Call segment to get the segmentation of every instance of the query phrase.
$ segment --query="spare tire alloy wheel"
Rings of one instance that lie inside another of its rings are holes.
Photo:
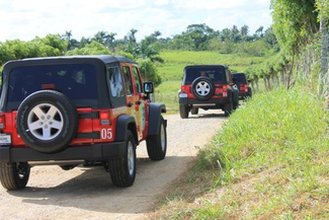
[[[44,153],[56,153],[66,149],[76,133],[78,125],[78,115],[74,106],[68,98],[63,94],[59,92],[51,90],[43,90],[33,93],[23,100],[18,109],[16,123],[17,131],[27,146],[37,151]]]
[[[28,113],[27,124],[29,130],[34,137],[41,140],[46,141],[51,140],[55,138],[59,135],[63,128],[64,124],[63,120],[63,116],[59,109],[55,106],[51,104],[47,103],[43,103],[36,106]]]
[[[192,91],[195,96],[200,100],[208,100],[213,95],[214,91],[214,87],[213,83],[210,78],[204,77],[199,77],[194,80],[192,84]]]
[[[210,92],[210,86],[207,82],[203,81],[199,82],[196,86],[196,93],[200,96],[207,96]]]

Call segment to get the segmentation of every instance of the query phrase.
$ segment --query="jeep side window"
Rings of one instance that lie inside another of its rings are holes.
[[[123,84],[122,77],[120,73],[120,71],[118,67],[112,67],[108,68],[108,83],[109,89],[113,97],[120,97],[124,96]]]
[[[122,76],[120,70],[121,69],[117,66],[111,66],[107,68],[107,80],[108,90],[110,94],[112,105],[115,107],[119,107],[125,105],[126,100],[125,102],[124,86]]]
[[[226,80],[229,85],[231,83],[230,72],[227,68],[226,71]]]
[[[141,80],[138,69],[136,69],[138,68],[134,66],[133,69],[133,75],[135,83],[136,92],[138,93],[142,93],[142,88],[141,84],[142,86]]]
[[[128,95],[132,95],[133,93],[133,85],[131,76],[130,72],[130,68],[127,66],[123,66],[122,69],[123,74],[125,82],[125,86],[127,94]]]

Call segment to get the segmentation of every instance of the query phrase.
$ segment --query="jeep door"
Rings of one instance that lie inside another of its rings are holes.
[[[136,66],[132,66],[131,64],[126,64],[122,66],[122,72],[124,77],[126,93],[126,100],[129,114],[134,116],[136,123],[137,130],[138,134],[138,139],[141,140],[143,139],[145,127],[146,127],[145,121],[145,104],[142,99],[143,95],[142,92],[142,86],[139,72]]]
[[[135,103],[136,119],[138,132],[140,136],[139,137],[140,139],[144,139],[144,138],[147,134],[145,133],[146,131],[147,124],[146,124],[148,120],[146,118],[148,114],[147,113],[147,102],[144,98],[143,88],[142,83],[140,72],[138,67],[133,65],[132,67],[132,71],[134,82],[134,87],[136,100]]]

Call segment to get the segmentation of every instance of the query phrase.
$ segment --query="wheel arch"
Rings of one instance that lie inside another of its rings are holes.
[[[159,133],[159,130],[162,117],[161,118],[161,113],[166,113],[166,108],[165,104],[161,103],[150,103],[149,120],[148,136],[149,135],[155,135]],[[165,125],[166,127],[166,122]]]
[[[138,141],[137,129],[136,124],[134,117],[127,115],[122,115],[118,117],[117,121],[116,132],[116,136],[115,140],[118,141],[125,141],[126,139],[126,134],[129,129],[132,133],[134,137],[135,142],[136,144],[140,143]]]

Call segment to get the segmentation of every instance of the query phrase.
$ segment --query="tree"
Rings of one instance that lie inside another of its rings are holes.
[[[185,33],[187,37],[191,39],[194,45],[194,49],[197,50],[203,50],[207,49],[207,46],[209,41],[213,35],[214,34],[214,30],[205,24],[193,24],[188,26],[186,31]]]
[[[154,63],[149,59],[140,59],[136,62],[138,62],[140,69],[141,74],[144,80],[147,81],[152,81],[156,87],[157,86],[160,85],[162,80],[160,76]]]
[[[136,29],[131,29],[129,33],[124,37],[124,41],[126,44],[124,51],[125,51],[132,54],[136,57],[138,57],[139,52],[139,48],[137,42],[135,34],[138,32]]]
[[[62,39],[67,41],[68,42],[68,46],[67,49],[70,50],[72,49],[71,40],[72,35],[72,31],[70,30],[71,31],[66,31],[64,35],[62,35]]]
[[[222,42],[228,40],[232,39],[231,38],[231,30],[228,28],[223,29],[220,33],[220,38]]]
[[[231,30],[230,40],[235,43],[237,43],[241,41],[241,37],[240,32],[237,26],[235,25],[234,24]]]
[[[68,43],[67,41],[63,41],[60,35],[58,34],[48,34],[46,37],[42,38],[37,37],[32,41],[40,44],[40,49],[41,53],[40,56],[57,56],[64,55],[67,48]]]
[[[20,59],[28,57],[29,51],[27,46],[25,42],[18,40],[12,40],[1,43],[0,44],[0,66],[7,62],[7,61],[12,60]]]
[[[106,43],[107,48],[109,48],[113,53],[115,50],[115,36],[118,34],[111,32],[108,34],[108,37],[105,43]]]
[[[318,31],[317,20],[317,14],[315,6],[315,0],[272,0],[271,4],[273,11],[273,30],[276,36],[282,50],[286,54],[290,61],[290,69],[288,74],[287,87],[289,88],[291,85],[292,70],[293,70],[295,63],[296,56],[302,47],[308,43],[312,38],[313,35]]]
[[[102,44],[96,41],[92,41],[91,43],[87,44],[82,48],[77,48],[73,50],[67,52],[66,55],[97,55],[110,54],[110,52],[108,48],[107,48]]]
[[[264,39],[266,43],[276,50],[278,50],[279,49],[278,44],[277,38],[276,37],[273,31],[273,28],[271,27],[267,29],[264,34]]]
[[[246,41],[248,37],[249,31],[249,27],[246,25],[245,25],[241,27],[240,31],[242,40]]]
[[[261,26],[255,31],[255,34],[256,38],[262,38],[263,36],[263,32],[264,28],[265,27]]]
[[[319,83],[318,90],[319,94],[323,96],[328,97],[329,95],[329,73],[328,69],[329,61],[328,55],[329,57],[329,35],[328,31],[329,11],[329,2],[327,1],[321,0],[317,0],[316,2],[316,6],[319,13],[320,26],[321,40],[321,47],[320,66]]]
[[[112,33],[109,33],[104,31],[100,31],[98,32],[97,32],[91,40],[91,41],[95,41],[101,44],[102,44],[112,51],[114,52],[115,50],[115,44],[114,44],[116,33],[110,32]]]
[[[138,53],[139,51],[138,57],[145,58],[143,59],[148,58],[152,61],[156,61],[163,62],[163,60],[159,55],[159,48],[157,48],[155,44],[158,40],[158,37],[162,34],[158,31],[156,31],[150,35],[145,37],[140,43]]]

